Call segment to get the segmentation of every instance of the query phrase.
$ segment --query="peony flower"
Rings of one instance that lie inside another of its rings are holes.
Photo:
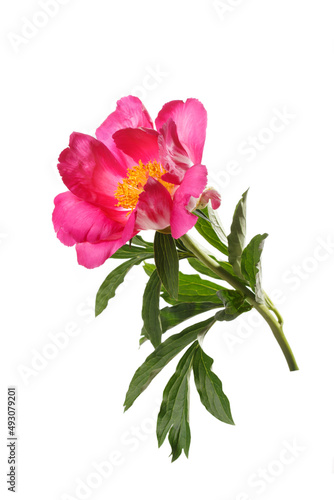
[[[198,206],[204,207],[210,199],[214,209],[220,206],[220,195],[213,189],[206,190],[207,170],[201,163],[207,124],[207,114],[202,104],[197,99],[189,99],[185,102],[178,100],[165,104],[156,118],[154,130],[151,118],[140,100],[132,95],[118,101],[116,108],[96,131],[96,138],[75,131],[70,137],[69,147],[60,154],[58,168],[64,183],[69,190],[55,197],[55,207],[52,218],[55,230],[60,241],[69,246],[76,245],[78,263],[92,269],[100,265],[140,231],[149,229],[168,232],[176,239],[181,237],[195,225],[198,217],[191,212]]]

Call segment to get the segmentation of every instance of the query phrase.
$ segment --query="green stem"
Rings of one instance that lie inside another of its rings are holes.
[[[264,292],[264,294],[265,300],[269,309],[269,310],[273,311],[276,316],[278,321],[280,325],[283,325],[284,321],[281,315],[275,306],[272,302],[269,296]]]
[[[221,278],[227,282],[234,288],[242,292],[246,296],[247,300],[259,313],[266,321],[271,329],[286,359],[290,370],[293,371],[298,370],[298,366],[295,359],[289,344],[284,334],[282,327],[283,320],[278,312],[274,307],[268,296],[267,297],[270,305],[270,309],[276,314],[279,321],[272,315],[269,309],[265,304],[261,304],[256,301],[254,293],[227,271],[220,266],[218,262],[211,258],[206,251],[187,234],[186,234],[180,238],[185,246],[207,267]]]

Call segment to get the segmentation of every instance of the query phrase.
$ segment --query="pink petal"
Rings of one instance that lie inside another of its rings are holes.
[[[126,128],[116,132],[113,136],[117,148],[121,150],[133,159],[134,164],[138,164],[140,159],[144,163],[155,160],[159,161],[158,137],[158,133],[155,131],[150,129],[130,128]]]
[[[108,116],[108,117],[96,131],[96,137],[108,147],[114,153],[115,147],[113,138],[113,134],[117,131],[124,128],[138,128],[140,127],[153,128],[153,123],[146,109],[139,98],[132,96],[128,96],[118,100],[116,110]]]
[[[180,142],[177,131],[175,122],[170,118],[162,127],[158,139],[160,159],[163,166],[167,171],[164,178],[167,182],[171,182],[175,184],[180,184],[183,178],[185,173],[192,164],[185,149]]]
[[[76,245],[77,257],[78,263],[90,269],[100,266],[124,244],[121,239],[118,239],[113,241],[104,241],[96,243],[79,243]]]
[[[88,268],[94,268],[100,266],[120,248],[138,233],[139,231],[134,229],[135,217],[135,213],[133,212],[128,219],[123,231],[121,237],[112,241],[102,241],[94,244],[86,243],[80,243],[76,245],[78,263]]]
[[[205,188],[207,181],[207,170],[205,166],[198,164],[190,168],[185,175],[182,183],[176,191],[174,195],[170,227],[171,225],[171,235],[176,239],[181,237],[187,232],[196,224],[197,218],[194,214],[190,213],[187,207],[192,201],[192,198],[198,198]]]
[[[78,198],[70,192],[66,192],[58,195],[54,200],[55,206],[52,216],[53,225],[59,239],[63,243],[68,246],[72,246],[76,243],[88,242],[92,243],[104,240],[114,240],[120,238],[125,226],[110,219],[97,207]]]
[[[164,229],[170,225],[170,220],[172,208],[172,199],[167,189],[162,184],[152,177],[149,177],[145,185],[144,191],[140,195],[135,211],[135,226],[136,230],[147,229],[159,230]]]
[[[113,195],[118,185],[127,174],[126,168],[119,163],[104,144],[92,137],[84,134],[74,133],[70,137],[70,142],[69,147],[60,154],[58,168],[64,183],[69,188],[72,193],[90,203],[109,209],[109,208],[119,210],[114,206],[118,203]]]
[[[206,133],[207,121],[207,114],[203,105],[196,99],[188,99],[185,103],[179,100],[169,102],[163,106],[155,122],[159,133],[163,126],[170,118],[176,123],[177,133],[181,143],[187,152],[193,164],[201,163]]]
[[[122,236],[122,240],[124,244],[136,235],[139,231],[135,229],[136,215],[136,211],[134,210],[128,218],[128,220],[124,228],[124,230]]]
[[[209,201],[210,199],[211,201],[211,205],[214,210],[215,210],[219,208],[221,203],[221,197],[219,193],[215,189],[211,188],[205,190],[201,196],[198,204],[198,208],[202,208],[206,207]]]

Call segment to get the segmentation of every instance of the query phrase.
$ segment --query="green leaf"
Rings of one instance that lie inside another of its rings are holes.
[[[226,300],[230,300],[237,296],[239,297],[240,292],[232,289],[228,289],[220,285],[204,279],[197,275],[189,275],[179,272],[179,291],[178,300],[172,299],[162,286],[161,296],[168,304],[175,306],[181,303],[194,304],[206,303],[207,302],[214,304],[221,305],[222,299],[220,298],[225,296]],[[145,271],[149,276],[154,272],[155,266],[151,264],[145,263],[143,267]],[[220,296],[217,296],[217,292],[220,292]]]
[[[152,264],[145,262],[143,266],[143,268],[145,272],[150,277],[156,268],[155,264]]]
[[[192,342],[196,340],[197,336],[206,334],[216,321],[213,317],[199,323],[192,325],[184,330],[180,333],[171,336],[161,344],[149,355],[145,361],[136,371],[130,383],[124,403],[125,411],[132,406],[133,403],[137,398],[148,386],[157,374],[179,353],[188,345]]]
[[[176,305],[182,302],[193,303],[208,302],[212,302],[216,304],[220,304],[220,301],[215,293],[220,290],[227,290],[220,285],[203,279],[197,275],[190,275],[179,272],[179,289],[178,300],[173,299],[166,291],[163,286],[161,295],[166,302],[172,305]],[[146,273],[150,276],[155,269],[154,265],[145,262],[143,267]]]
[[[196,230],[206,239],[206,241],[225,255],[228,255],[228,250],[226,245],[220,240],[212,226],[211,222],[208,219],[208,211],[206,207],[200,211],[205,218],[199,217],[195,226]]]
[[[233,320],[239,316],[239,315],[252,309],[252,307],[246,300],[245,296],[240,291],[234,290],[229,294],[220,292],[222,291],[217,292],[217,295],[221,300],[226,308],[221,311],[218,311],[215,316],[217,321],[229,321]]]
[[[202,262],[197,259],[192,257],[188,258],[189,264],[197,271],[202,274],[204,274],[212,278],[223,280],[224,279],[218,276],[218,275],[205,266]],[[215,256],[211,255],[209,256],[212,258],[225,270],[232,276],[237,279],[239,283],[244,285],[248,285],[248,282],[244,279],[240,279],[235,273],[231,264],[228,262],[218,260]]]
[[[178,300],[171,298],[163,289],[162,296],[165,301],[171,305],[176,305],[180,302],[192,302],[196,303],[203,302],[213,302],[219,305],[220,301],[216,294],[217,291],[225,289],[220,285],[207,280],[204,280],[197,275],[189,275],[179,272],[179,291]]]
[[[136,256],[143,256],[143,259],[147,259],[152,258],[154,257],[153,248],[151,252],[149,252],[145,248],[132,245],[131,248],[129,245],[125,245],[119,249],[115,254],[111,256],[111,258],[118,259],[127,259],[132,258]]]
[[[153,250],[153,244],[154,243],[145,241],[141,236],[137,235],[131,239],[131,243],[135,245],[142,246]]]
[[[267,238],[268,234],[264,233],[255,236],[250,242],[244,250],[242,254],[241,261],[241,269],[244,276],[249,282],[250,286],[255,292],[257,301],[262,303],[264,299],[262,290],[261,279],[261,256],[264,244],[264,240]]]
[[[244,246],[245,239],[246,233],[246,202],[248,189],[242,196],[237,205],[234,214],[231,226],[231,231],[228,237],[228,245],[229,261],[237,275],[242,278],[241,265],[241,257]]]
[[[157,430],[158,446],[160,447],[164,441],[169,431],[169,441],[172,448],[172,461],[176,460],[184,450],[186,456],[188,456],[191,438],[190,434],[189,419],[189,379],[191,371],[192,363],[196,349],[200,346],[196,340],[190,347],[182,357],[177,366],[175,373],[170,379],[165,388],[163,394],[163,398],[157,422]]]
[[[242,279],[238,276],[236,274],[232,266],[229,262],[222,261],[218,261],[214,256],[210,256],[219,263],[221,267],[231,274],[234,278],[236,278],[239,283],[242,284],[246,285],[248,284],[246,280],[243,277]]]
[[[151,341],[152,345],[156,348],[161,342],[162,329],[160,316],[159,303],[161,286],[161,282],[156,270],[155,270],[150,277],[145,289],[143,297],[142,316],[144,324],[143,327],[142,334]]]
[[[175,241],[170,234],[163,234],[157,231],[156,230],[154,241],[154,255],[157,271],[162,283],[169,294],[175,299],[177,299],[178,295],[179,260],[177,251]]]
[[[131,243],[123,245],[120,249],[111,256],[111,258],[122,259],[126,259],[145,254],[147,256],[144,258],[152,258],[154,255],[153,247],[153,243],[145,242],[142,237],[138,236],[132,237]]]
[[[178,249],[185,253],[189,254],[189,251],[185,246],[181,240],[182,239],[175,239],[175,243]]]
[[[215,417],[223,422],[230,424],[234,424],[231,413],[229,400],[222,390],[222,383],[216,374],[210,370],[214,360],[208,356],[203,350],[199,344],[193,359],[193,367],[195,383],[197,389],[202,403],[209,412]]]
[[[126,275],[134,265],[137,265],[147,258],[145,253],[145,255],[139,255],[123,263],[111,272],[104,281],[100,287],[98,291],[96,296],[95,311],[95,316],[98,316],[107,306],[110,299],[114,297],[117,289],[119,285],[123,282]]]
[[[188,258],[188,261],[191,266],[198,272],[205,275],[215,279],[223,279],[207,267],[199,260],[196,258],[190,257],[192,258]]]
[[[198,217],[199,217],[206,221],[211,222],[207,215],[204,214],[204,210],[206,210],[206,208],[202,208],[204,209],[196,209],[191,212]]]
[[[161,315],[162,331],[163,333],[176,326],[184,321],[197,315],[208,311],[214,309],[221,307],[221,305],[210,302],[192,303],[186,302],[188,303],[180,303],[174,306],[161,309],[160,314]]]
[[[217,210],[215,210],[211,207],[211,203],[209,203],[207,207],[208,217],[211,222],[212,227],[220,241],[227,245],[228,244],[227,237],[227,236],[224,230],[220,219]]]

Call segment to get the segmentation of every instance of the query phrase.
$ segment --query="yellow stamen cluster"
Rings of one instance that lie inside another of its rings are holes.
[[[157,161],[149,162],[145,165],[139,159],[139,164],[128,169],[128,174],[126,178],[124,178],[122,182],[118,183],[118,187],[114,194],[118,202],[117,206],[121,206],[126,209],[133,210],[137,204],[139,196],[143,191],[149,176],[154,178],[167,188],[170,193],[173,189],[174,185],[166,182],[161,179],[162,175],[166,173],[166,170]]]

